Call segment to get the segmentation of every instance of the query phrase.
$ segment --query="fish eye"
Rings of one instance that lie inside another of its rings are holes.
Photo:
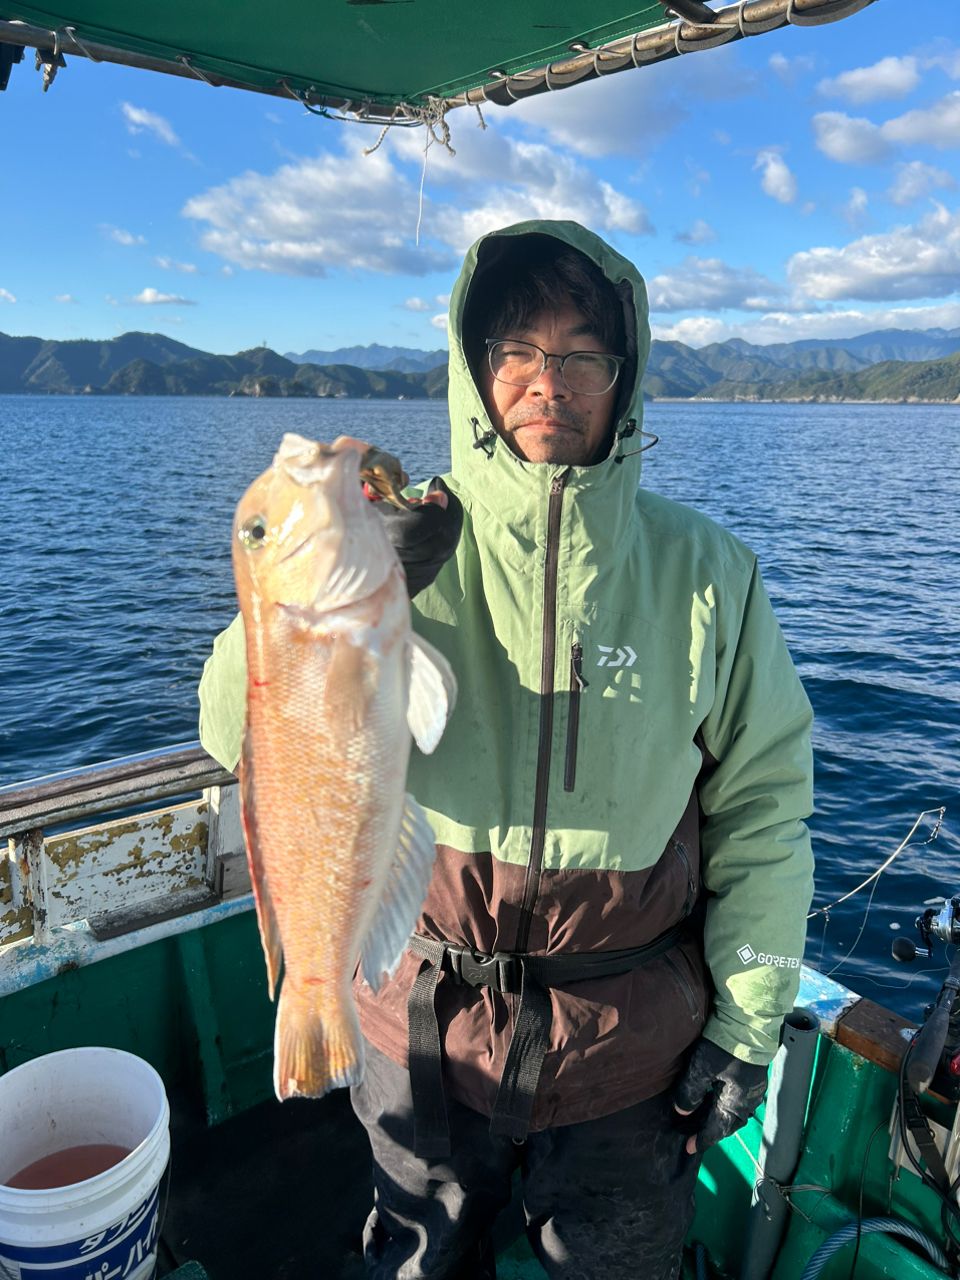
[[[238,536],[243,546],[249,550],[256,550],[264,544],[267,534],[267,521],[262,515],[256,515],[244,522],[238,530]]]

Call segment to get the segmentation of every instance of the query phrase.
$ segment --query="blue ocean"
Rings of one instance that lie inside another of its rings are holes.
[[[960,431],[960,409],[951,406],[654,404],[648,406],[645,427],[661,438],[644,458],[644,484],[712,516],[754,547],[793,656],[816,712],[816,811],[811,822],[818,867],[815,906],[826,907],[859,885],[896,850],[922,812],[947,806],[943,830],[931,844],[932,817],[878,880],[811,922],[806,960],[864,994],[916,1018],[939,984],[945,953],[902,967],[889,957],[892,938],[914,935],[913,921],[925,904],[960,891]],[[196,684],[213,637],[234,615],[229,532],[236,498],[270,460],[285,430],[329,441],[342,432],[364,437],[401,456],[413,479],[446,469],[449,453],[446,406],[422,402],[0,397],[0,510],[3,514],[0,675],[0,784],[196,739]]]

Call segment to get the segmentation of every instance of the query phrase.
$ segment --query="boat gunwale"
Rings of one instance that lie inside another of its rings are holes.
[[[236,784],[236,776],[215,761],[195,741],[154,752],[123,757],[101,764],[67,771],[0,788],[0,839],[19,836],[57,824],[96,816],[126,807],[188,794],[208,788]]]

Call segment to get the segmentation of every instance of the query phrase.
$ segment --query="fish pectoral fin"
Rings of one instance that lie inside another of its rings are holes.
[[[407,723],[418,747],[426,754],[432,753],[438,744],[455,704],[457,689],[456,679],[446,658],[419,636],[412,634],[409,645],[410,663],[410,688],[407,715]]]
[[[364,978],[375,991],[379,990],[384,974],[392,976],[406,947],[425,900],[435,858],[435,840],[433,831],[423,810],[411,796],[406,794],[396,852],[377,912],[372,921],[363,944],[361,957]]]
[[[273,1001],[280,974],[282,955],[282,944],[262,860],[254,799],[254,778],[253,753],[249,738],[245,733],[239,770],[242,823],[259,928],[267,969],[269,999]]]
[[[323,717],[336,733],[351,737],[357,734],[366,720],[370,702],[376,690],[377,676],[377,664],[364,647],[352,643],[343,635],[334,635],[329,638],[331,649],[326,676],[323,698]]]

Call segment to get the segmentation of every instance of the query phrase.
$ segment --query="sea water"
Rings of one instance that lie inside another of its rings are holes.
[[[643,484],[714,517],[754,548],[791,651],[815,709],[816,809],[811,825],[817,862],[817,905],[826,906],[860,883],[899,845],[921,811],[947,805],[946,825],[936,842],[906,849],[874,886],[811,923],[806,959],[862,992],[914,1016],[937,987],[946,957],[899,968],[889,957],[896,933],[913,936],[913,921],[926,902],[960,890],[960,598],[956,556],[960,538],[960,406],[758,405],[655,403],[647,406],[645,427],[661,438],[644,456]],[[0,784],[197,738],[196,684],[214,635],[236,610],[230,559],[230,525],[237,497],[267,464],[285,430],[329,441],[342,432],[365,438],[400,456],[414,479],[445,470],[450,457],[446,405],[424,402],[0,396],[0,582]]]

